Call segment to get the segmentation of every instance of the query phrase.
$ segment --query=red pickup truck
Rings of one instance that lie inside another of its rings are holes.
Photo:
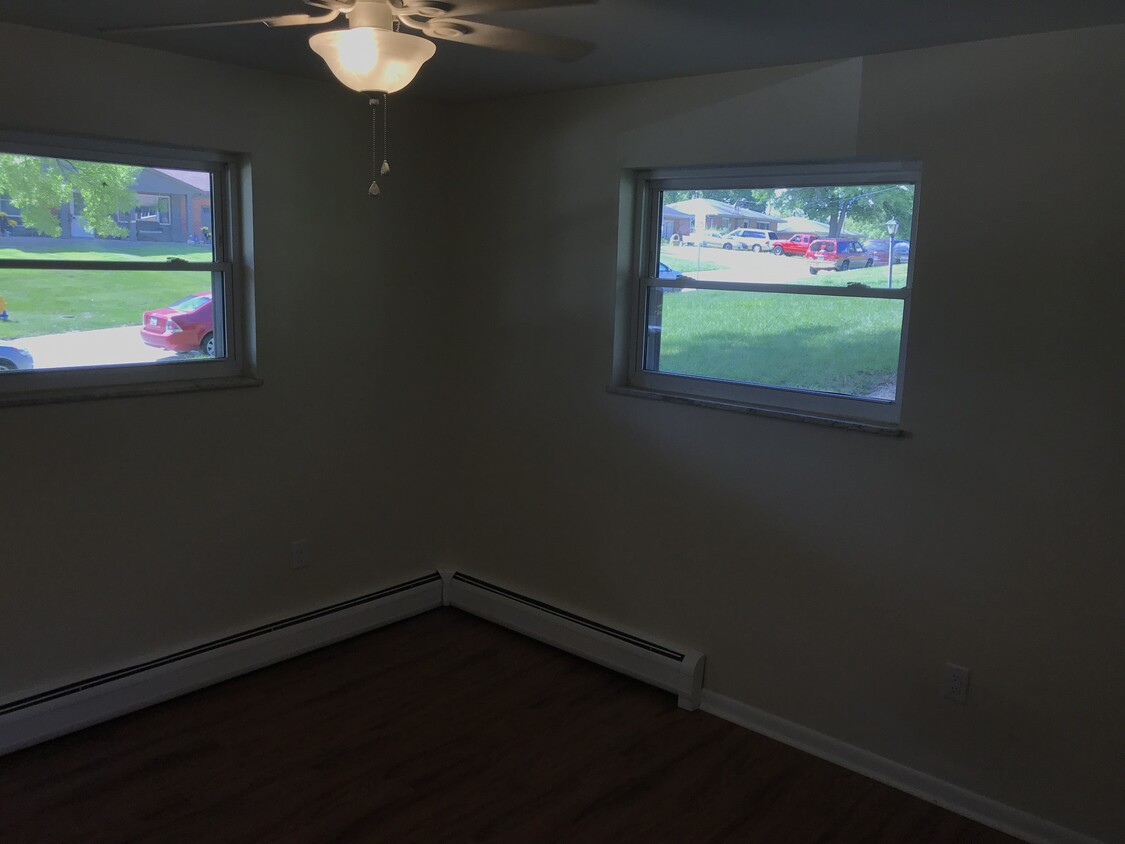
[[[795,234],[788,239],[776,241],[771,251],[776,255],[792,255],[805,256],[811,242],[818,239],[818,235],[808,234]]]

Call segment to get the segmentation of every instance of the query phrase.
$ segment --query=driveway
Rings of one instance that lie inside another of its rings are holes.
[[[748,251],[690,247],[672,247],[664,246],[661,253],[688,262],[689,266],[696,261],[697,265],[718,264],[720,269],[696,271],[689,269],[681,270],[686,274],[701,280],[722,281],[753,281],[767,283],[783,283],[804,282],[809,279],[807,263],[803,258],[772,255],[768,252],[756,253]]]
[[[147,363],[177,359],[177,355],[168,351],[147,346],[140,338],[138,325],[119,328],[70,332],[9,340],[3,343],[27,349],[33,356],[36,369]]]

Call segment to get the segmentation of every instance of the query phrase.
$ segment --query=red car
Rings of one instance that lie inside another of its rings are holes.
[[[140,334],[146,344],[176,352],[199,351],[209,356],[215,356],[215,346],[212,311],[212,293],[208,291],[190,295],[168,306],[144,312]]]
[[[817,235],[807,234],[796,234],[786,240],[782,240],[773,244],[772,252],[776,255],[797,255],[804,256],[811,242],[817,239]]]
[[[822,270],[846,271],[852,268],[873,266],[873,259],[865,249],[862,243],[856,240],[828,238],[814,240],[809,246],[806,253],[810,274],[815,275]]]

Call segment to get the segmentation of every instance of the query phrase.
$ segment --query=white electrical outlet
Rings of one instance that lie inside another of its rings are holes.
[[[309,539],[296,540],[291,542],[291,566],[293,570],[305,569],[309,563],[308,547],[309,543]]]
[[[946,698],[962,704],[966,703],[970,676],[970,669],[950,663],[946,663],[941,695]]]

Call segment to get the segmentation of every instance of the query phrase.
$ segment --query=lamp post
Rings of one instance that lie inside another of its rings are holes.
[[[894,238],[899,226],[898,220],[892,218],[886,222],[886,228],[889,235],[888,246],[888,289],[893,288],[893,269],[894,263],[893,258]]]

